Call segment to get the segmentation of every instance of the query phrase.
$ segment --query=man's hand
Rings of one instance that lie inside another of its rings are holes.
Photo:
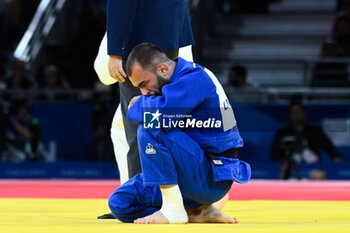
[[[11,117],[9,119],[12,124],[17,131],[24,137],[28,140],[30,140],[31,139],[33,135],[31,131],[24,126],[19,123],[15,118]]]
[[[109,57],[108,66],[110,76],[115,79],[119,82],[122,83],[125,81],[126,75],[123,69],[122,64],[122,57],[120,56],[114,56],[110,55]]]
[[[336,163],[338,163],[342,162],[342,158],[341,157],[337,157],[332,160]]]
[[[128,110],[141,96],[141,95],[137,96],[136,96],[132,98],[128,106]]]

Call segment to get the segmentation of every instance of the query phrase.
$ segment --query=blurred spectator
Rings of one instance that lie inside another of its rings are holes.
[[[220,13],[224,15],[228,15],[247,14],[255,14],[268,13],[268,8],[269,0],[218,0],[214,2],[216,2],[217,8],[219,12]]]
[[[313,169],[309,174],[309,179],[312,180],[327,180],[328,178],[327,179],[327,174],[324,170],[320,169],[316,168],[318,169]]]
[[[67,77],[71,71],[69,62],[67,60],[67,56],[69,56],[67,53],[65,56],[63,46],[53,42],[48,42],[45,46],[44,51],[45,63],[39,70],[39,74],[36,74],[40,77],[42,77],[45,66],[50,65],[55,65],[59,71],[60,75]]]
[[[82,0],[79,22],[79,29],[65,49],[68,52],[63,55],[68,65],[68,72],[65,74],[69,82],[73,88],[89,88],[93,87],[94,83],[98,79],[95,72],[92,64],[95,58],[102,38],[106,31],[106,15],[95,14],[95,6],[91,4],[89,0]],[[84,51],[83,56],[82,51]]]
[[[350,14],[350,0],[343,0],[344,2],[343,8],[342,9],[342,13],[343,13],[349,16]]]
[[[301,178],[298,172],[298,163],[304,162],[307,163],[317,163],[321,161],[321,157],[320,154],[321,150],[325,150],[334,162],[341,162],[341,156],[336,149],[330,140],[322,130],[320,127],[310,125],[306,121],[306,116],[307,114],[305,106],[300,103],[292,103],[289,107],[289,112],[290,124],[279,130],[275,135],[271,149],[270,155],[271,161],[279,161],[281,165],[280,167],[281,171],[280,176],[281,179],[287,179],[290,177],[292,168],[295,170],[297,178]]]
[[[350,27],[349,16],[348,12],[342,12],[338,14],[335,20],[333,27],[333,33],[338,34],[346,34],[350,32]]]
[[[333,28],[333,34],[334,38],[343,51],[342,55],[349,56],[350,56],[350,15],[345,13],[340,13],[336,18]]]
[[[92,114],[90,123],[91,127],[95,134],[94,147],[94,160],[101,161],[108,161],[114,159],[113,155],[113,151],[112,142],[110,136],[110,122],[111,122],[108,102],[103,98],[104,94],[103,92],[96,92],[94,98],[94,102]]]
[[[228,77],[228,82],[227,84],[237,88],[244,88],[252,86],[251,84],[247,83],[246,77],[247,75],[247,71],[245,67],[241,66],[234,66],[230,68],[230,69]]]
[[[338,0],[338,14],[333,24],[332,34],[333,32],[332,38],[326,38],[322,45],[321,58],[325,61],[318,62],[315,66],[313,71],[311,86],[346,86],[350,85],[350,81],[348,77],[349,76],[347,71],[348,65],[346,61],[336,60],[337,58],[342,57],[350,57],[350,0]]]
[[[337,7],[336,11],[339,13],[348,13],[346,14],[350,15],[350,0],[337,0]]]
[[[5,70],[6,72],[6,68],[5,64],[7,63],[8,58],[5,53],[0,50],[0,81],[1,81],[3,77],[4,77],[6,73]],[[1,40],[0,42],[1,44]]]
[[[193,30],[196,44],[193,48],[194,61],[199,59],[204,58],[203,50],[207,45],[213,35],[215,26],[219,17],[217,10],[215,10],[215,6],[216,2],[211,0],[190,0],[190,10],[192,30]]]
[[[344,49],[340,47],[336,41],[331,38],[327,38],[322,45],[321,54],[321,58],[325,60],[320,62],[316,63],[313,69],[312,79],[311,86],[345,86],[349,84],[348,79],[347,69],[348,65],[347,62],[335,61],[329,60],[333,58],[335,59],[343,54],[344,54]]]
[[[5,101],[1,98],[0,99],[0,162],[6,147],[6,130],[8,122],[8,109],[7,109]]]
[[[231,103],[232,102],[256,102],[259,100],[258,89],[258,85],[251,82],[247,81],[247,70],[245,67],[241,66],[232,66],[229,71],[227,83],[224,87],[226,93]]]
[[[233,15],[238,13],[240,11],[239,7],[239,3],[238,1],[230,0],[217,0],[216,2],[215,0],[217,10],[219,14],[224,15],[229,15],[233,16]]]
[[[39,95],[38,93],[37,99],[42,100],[50,101],[61,100],[71,100],[73,98],[70,86],[63,76],[61,75],[59,70],[58,69],[55,65],[48,65],[44,67],[42,74],[43,75],[42,79],[41,91]]]
[[[19,102],[14,104],[13,109],[14,115],[8,116],[7,139],[7,150],[4,154],[2,160],[8,162],[40,161],[45,159],[44,152],[44,148],[43,137],[39,120],[36,118],[31,116],[31,108],[24,102]]]
[[[238,1],[240,10],[240,12],[244,13],[253,14],[257,14],[268,13],[268,8],[269,0],[236,0],[234,1]]]
[[[21,61],[17,59],[12,60],[11,69],[9,72],[5,77],[4,81],[7,88],[7,89],[18,90],[28,90],[36,87],[36,82],[32,79],[30,75],[27,74],[25,62]]]
[[[39,6],[40,0],[12,0],[11,19],[11,28],[12,40],[17,42],[18,44],[18,41],[23,35],[28,26],[32,19],[32,18],[36,11],[38,4]]]

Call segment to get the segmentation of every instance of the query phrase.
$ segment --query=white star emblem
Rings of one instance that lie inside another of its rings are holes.
[[[154,113],[151,113],[151,114],[153,117],[151,121],[152,122],[156,119],[158,122],[159,120],[159,116],[161,116],[161,113],[159,113],[159,109],[156,109],[158,110]]]

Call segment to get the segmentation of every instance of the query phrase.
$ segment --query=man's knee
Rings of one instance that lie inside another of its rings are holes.
[[[151,208],[150,210],[145,203],[145,201],[140,201],[141,197],[147,195],[143,198],[148,201],[153,198],[154,196],[158,197],[160,191],[156,190],[150,190],[146,191],[143,182],[143,174],[139,174],[126,182],[113,192],[109,198],[108,205],[114,217],[123,222],[132,222],[137,218],[145,216],[151,212],[148,211],[156,211]]]
[[[119,220],[123,222],[131,222],[134,220],[129,217],[130,213],[130,203],[132,203],[132,198],[133,200],[134,196],[125,192],[121,192],[117,190],[113,192],[109,198],[108,203],[108,205],[114,217]]]

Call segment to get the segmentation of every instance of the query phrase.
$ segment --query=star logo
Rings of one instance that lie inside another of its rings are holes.
[[[161,113],[159,113],[159,109],[156,109],[158,110],[154,113],[151,113],[152,117],[151,122],[153,122],[155,120],[159,121],[159,116],[161,116]]]
[[[160,116],[163,114],[159,112],[159,110],[158,108],[156,112],[144,112],[144,120],[143,118],[144,124],[144,128],[148,128],[157,129],[161,128]]]

